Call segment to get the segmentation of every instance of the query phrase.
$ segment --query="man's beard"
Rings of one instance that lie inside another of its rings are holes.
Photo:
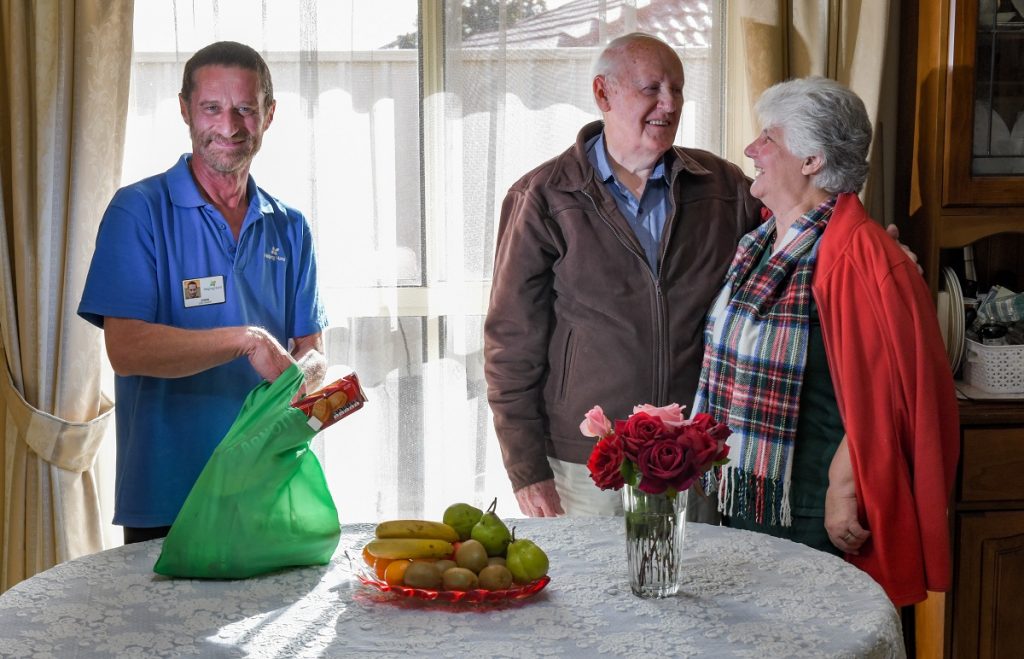
[[[197,134],[192,131],[192,141],[196,146],[194,155],[198,157],[208,166],[215,171],[225,174],[234,173],[249,165],[261,146],[260,137],[249,134],[242,143],[245,148],[224,151],[215,144],[216,135],[212,133]]]

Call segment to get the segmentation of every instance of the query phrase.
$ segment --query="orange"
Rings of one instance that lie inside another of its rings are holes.
[[[403,580],[406,569],[413,561],[406,559],[393,560],[386,568],[384,575],[384,580],[390,585],[394,586],[399,585],[403,585]]]
[[[376,559],[373,555],[369,553],[368,548],[367,550],[368,545],[363,547],[362,553],[362,557],[364,561],[369,567],[373,568],[375,564]]]
[[[380,558],[376,558],[374,566],[377,577],[381,580],[385,580],[385,572],[387,568],[395,559]],[[405,560],[404,558],[399,560]]]

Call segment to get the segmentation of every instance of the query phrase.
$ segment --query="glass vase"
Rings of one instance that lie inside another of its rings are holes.
[[[680,563],[682,554],[685,526],[686,491],[672,498],[664,494],[656,495],[648,494],[630,485],[624,485],[622,492],[625,527],[627,564],[631,589],[636,596],[647,598],[661,598],[674,596],[679,588]]]

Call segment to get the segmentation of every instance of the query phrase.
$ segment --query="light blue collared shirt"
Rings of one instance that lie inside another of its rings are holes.
[[[586,145],[588,159],[615,200],[618,208],[633,230],[644,250],[651,271],[657,273],[658,254],[661,238],[670,209],[669,182],[666,175],[665,160],[664,156],[651,173],[639,200],[621,183],[616,179],[608,159],[602,131],[599,135],[589,140]]]

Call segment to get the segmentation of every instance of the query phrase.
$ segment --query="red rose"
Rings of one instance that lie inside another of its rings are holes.
[[[637,467],[642,476],[638,488],[650,494],[660,494],[670,487],[678,491],[685,490],[693,480],[698,475],[684,445],[671,437],[645,445],[638,456]]]
[[[725,459],[728,453],[728,447],[725,443],[725,439],[732,433],[726,425],[712,422],[706,430],[700,428],[700,425],[696,424],[685,426],[680,429],[679,440],[694,453],[692,459],[696,465],[704,470],[710,467],[711,463]]]
[[[634,462],[638,462],[638,456],[641,450],[649,444],[665,437],[669,433],[660,418],[642,412],[638,412],[629,417],[626,421],[615,420],[615,433],[621,438],[625,456]]]
[[[718,454],[720,449],[717,441],[705,432],[696,430],[691,427],[683,429],[678,438],[679,443],[687,449],[690,458],[697,466],[708,464],[712,462]]]
[[[619,489],[625,484],[621,472],[621,466],[624,458],[623,445],[620,439],[615,435],[610,435],[601,439],[595,444],[587,464],[592,478],[597,486],[601,489]]]
[[[699,413],[693,417],[689,425],[710,435],[713,439],[724,442],[732,432],[726,424],[717,422],[710,414],[704,413]]]

